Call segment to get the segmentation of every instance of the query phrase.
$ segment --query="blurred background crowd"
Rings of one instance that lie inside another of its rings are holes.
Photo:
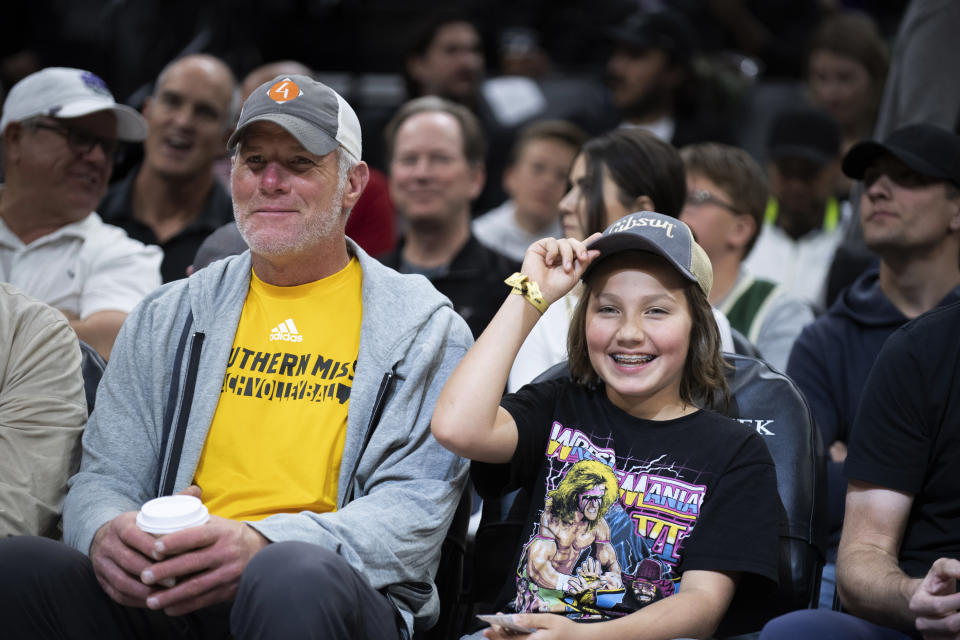
[[[419,93],[437,93],[492,112],[485,115],[498,125],[494,134],[487,128],[494,177],[513,136],[528,120],[564,116],[594,136],[648,110],[658,99],[654,85],[671,85],[684,125],[672,141],[677,146],[706,138],[737,143],[762,160],[765,114],[780,103],[804,98],[827,107],[840,123],[845,141],[857,140],[873,127],[887,66],[887,53],[908,2],[904,0],[565,0],[463,0],[441,3],[430,0],[278,0],[274,2],[226,1],[19,0],[6,6],[0,55],[0,87],[7,88],[30,73],[46,66],[69,66],[92,70],[104,79],[118,100],[141,107],[160,71],[172,59],[201,51],[222,58],[240,79],[263,63],[296,59],[345,96],[356,108],[364,125],[366,161],[383,167],[378,129],[405,99]],[[469,22],[476,32],[451,34],[443,52],[433,56],[419,73],[411,71],[410,57],[427,52],[438,21],[447,20],[456,12]],[[637,17],[665,10],[681,18],[680,24],[654,25],[645,32]],[[683,72],[667,74],[649,54],[642,69],[636,68],[639,51],[665,50],[669,69]],[[498,194],[485,193],[476,206],[479,210],[497,205]],[[496,192],[500,181],[489,180]]]

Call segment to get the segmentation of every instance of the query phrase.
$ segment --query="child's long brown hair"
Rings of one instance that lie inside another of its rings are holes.
[[[706,296],[696,283],[690,282],[683,288],[691,318],[691,328],[688,351],[679,389],[680,400],[688,404],[703,408],[723,410],[729,406],[729,390],[724,373],[727,366],[722,356],[719,332],[712,310]],[[593,269],[588,279],[584,281],[583,291],[570,322],[568,337],[568,364],[571,376],[576,383],[594,387],[600,379],[590,362],[586,338],[586,315],[594,284],[603,267]]]

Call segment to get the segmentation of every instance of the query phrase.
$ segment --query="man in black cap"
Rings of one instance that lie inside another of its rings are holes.
[[[931,125],[917,123],[894,131],[883,143],[863,142],[854,146],[842,161],[845,175],[865,182],[861,205],[861,222],[867,247],[880,256],[880,265],[867,271],[839,296],[828,312],[807,327],[796,341],[787,368],[787,374],[797,382],[810,404],[824,442],[830,449],[829,479],[830,509],[835,554],[843,517],[845,482],[841,472],[850,432],[860,401],[864,381],[886,339],[901,325],[932,308],[960,300],[960,136]],[[824,596],[832,596],[832,589],[825,583]]]
[[[613,103],[620,110],[624,126],[640,126],[678,147],[706,140],[732,142],[732,136],[715,99],[709,110],[701,108],[700,80],[694,72],[692,61],[698,47],[696,31],[683,15],[673,11],[666,10],[654,12],[639,11],[630,16],[622,25],[611,30],[608,35],[615,47],[607,65],[608,82]]]
[[[825,305],[825,287],[828,268],[849,216],[849,207],[843,206],[833,195],[833,187],[840,170],[840,139],[838,126],[827,112],[809,106],[784,109],[775,116],[767,140],[769,162],[767,168],[770,193],[763,228],[754,248],[744,263],[752,273],[780,284],[792,294],[822,309]]]

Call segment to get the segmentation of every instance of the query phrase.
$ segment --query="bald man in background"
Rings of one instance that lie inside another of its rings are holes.
[[[132,237],[147,244],[159,245],[164,254],[161,270],[163,281],[167,282],[184,277],[202,240],[233,217],[231,198],[227,190],[215,179],[214,163],[226,153],[226,141],[232,131],[240,98],[233,72],[222,60],[206,54],[195,54],[172,61],[158,76],[154,92],[142,109],[148,125],[143,162],[109,190],[99,209],[105,221],[122,228]]]

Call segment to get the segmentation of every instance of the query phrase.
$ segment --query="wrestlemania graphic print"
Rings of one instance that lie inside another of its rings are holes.
[[[706,485],[697,483],[700,471],[679,467],[665,455],[646,458],[619,457],[595,437],[553,421],[545,454],[548,469],[543,507],[522,552],[516,572],[515,609],[520,612],[554,612],[578,619],[609,618],[628,614],[652,602],[673,594],[680,579],[676,569],[687,538],[692,534],[706,496]]]

